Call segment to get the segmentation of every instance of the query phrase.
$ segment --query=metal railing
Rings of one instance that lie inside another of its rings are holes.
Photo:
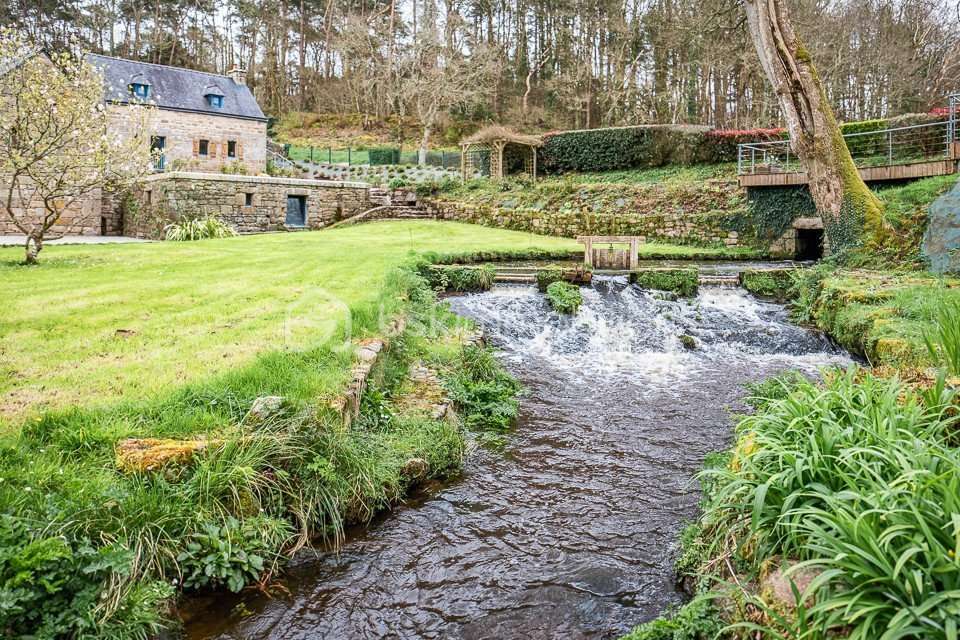
[[[948,120],[931,123],[873,131],[845,134],[844,139],[858,168],[906,164],[951,157],[951,144],[956,138],[957,130],[954,110],[960,111],[960,95],[951,97],[951,114]],[[789,140],[780,141],[738,144],[738,175],[803,172],[803,166],[791,148]]]
[[[276,168],[289,168],[294,166],[294,163],[286,157],[272,150],[268,149],[267,152],[267,161]]]

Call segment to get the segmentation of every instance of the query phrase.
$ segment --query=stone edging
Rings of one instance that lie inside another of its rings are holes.
[[[369,189],[371,185],[364,182],[356,182],[275,177],[271,176],[231,174],[200,172],[171,171],[152,174],[143,178],[141,182],[150,182],[171,179],[179,179],[228,182],[244,182],[251,183],[340,188]]]

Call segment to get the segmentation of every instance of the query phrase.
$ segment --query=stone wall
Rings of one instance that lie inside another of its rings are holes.
[[[47,236],[66,235],[100,235],[102,228],[103,201],[109,198],[102,198],[100,189],[96,189],[82,198],[61,203],[63,208],[57,221],[49,231]],[[28,228],[40,224],[46,213],[42,200],[31,195],[28,202],[24,203],[15,198],[13,208],[18,220]],[[22,235],[20,231],[5,213],[0,213],[0,235]],[[0,179],[1,186],[4,180]]]
[[[553,209],[507,208],[484,204],[470,204],[440,200],[432,200],[424,203],[428,211],[437,218],[553,236],[574,238],[581,235],[635,235],[641,237],[641,242],[659,241],[680,244],[714,245],[722,244],[728,247],[742,246],[740,233],[725,229],[726,212],[720,211],[693,214],[680,210],[663,213],[645,214],[638,212],[619,212],[612,214],[597,212],[588,213],[580,209],[559,210]]]
[[[123,201],[124,235],[147,238],[162,238],[163,226],[182,218],[217,216],[232,226],[240,233],[251,233],[286,230],[287,196],[303,196],[306,200],[306,228],[317,229],[359,214],[370,208],[368,184],[361,183],[322,181],[270,177],[178,172],[167,172],[148,177]]]
[[[165,137],[164,160],[166,170],[185,171],[220,172],[225,166],[242,167],[246,174],[255,175],[266,171],[266,122],[226,116],[157,109],[152,115],[150,125],[151,135]],[[108,105],[108,112],[111,126],[120,130],[128,129],[131,124],[127,115],[131,110],[121,105]],[[207,140],[207,155],[200,155],[200,140]],[[233,157],[228,155],[230,141],[236,142]]]

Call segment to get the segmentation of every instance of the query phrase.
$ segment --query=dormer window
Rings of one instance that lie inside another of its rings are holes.
[[[219,109],[223,107],[224,98],[224,94],[218,86],[214,84],[211,84],[204,88],[204,96],[210,108]]]
[[[139,99],[144,100],[148,99],[150,91],[150,85],[142,83],[131,83],[130,88],[131,93]]]

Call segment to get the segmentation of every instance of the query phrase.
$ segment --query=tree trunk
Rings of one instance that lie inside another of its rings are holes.
[[[810,55],[795,33],[784,0],[746,0],[746,10],[750,31],[764,71],[776,94],[790,134],[792,148],[807,170],[811,196],[823,220],[831,251],[839,254],[860,243],[865,230],[876,237],[882,229],[882,208],[879,201],[862,180],[845,143]]]
[[[424,124],[424,125],[422,138],[418,153],[418,166],[426,166],[429,141],[432,130],[432,124],[428,122]]]
[[[25,244],[25,264],[32,265],[37,264],[38,260],[38,256],[43,247],[43,238],[42,234],[31,233],[27,237]]]

